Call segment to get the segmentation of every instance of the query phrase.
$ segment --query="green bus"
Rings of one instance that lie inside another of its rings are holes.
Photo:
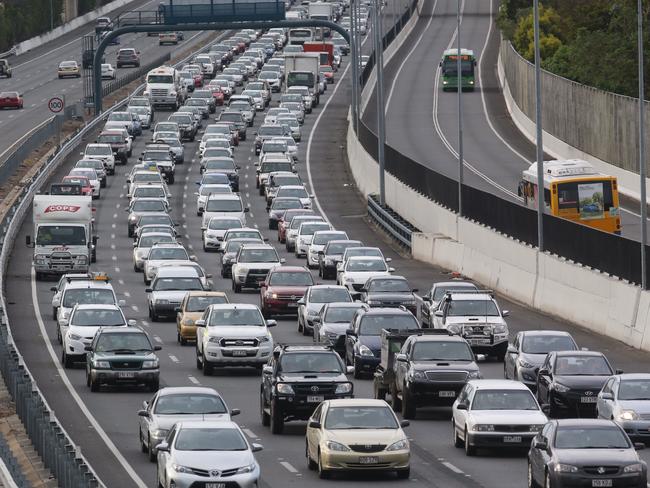
[[[443,91],[452,90],[456,91],[458,89],[457,70],[458,50],[454,48],[444,51],[442,60],[440,63],[443,87]],[[474,91],[475,79],[476,59],[472,50],[464,49],[460,49],[461,63],[461,86],[463,90]]]

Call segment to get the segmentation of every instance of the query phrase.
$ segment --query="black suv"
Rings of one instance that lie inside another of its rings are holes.
[[[138,327],[104,327],[97,332],[91,344],[86,347],[87,352],[86,365],[86,378],[87,384],[93,392],[99,391],[100,385],[147,385],[151,391],[157,391],[159,387],[159,360],[154,351],[161,350],[161,346],[152,344],[146,332]]]
[[[317,406],[324,400],[353,397],[353,385],[346,376],[348,370],[339,356],[331,347],[322,345],[279,345],[275,349],[271,358],[263,370],[260,398],[260,412],[263,425],[270,426],[273,434],[282,434],[285,421],[309,419]]]
[[[217,122],[221,122],[234,123],[238,131],[240,141],[245,141],[247,133],[247,122],[245,121],[241,112],[233,111],[222,111],[217,120]]]
[[[474,354],[466,340],[461,337],[452,335],[445,329],[427,330],[426,335],[412,335],[404,343],[394,362],[394,384],[390,386],[393,397],[393,409],[401,409],[403,417],[409,419],[415,418],[417,407],[430,406],[449,406],[453,404],[458,394],[468,380],[482,378]]]

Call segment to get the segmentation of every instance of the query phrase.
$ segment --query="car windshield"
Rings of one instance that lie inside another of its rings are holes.
[[[226,238],[227,240],[237,238],[248,238],[262,240],[262,236],[258,230],[233,230],[228,232]]]
[[[204,174],[202,179],[200,183],[203,184],[229,184],[228,176],[222,173],[212,172],[210,173]]]
[[[284,135],[284,130],[282,126],[277,125],[277,126],[261,126],[258,132],[258,135],[263,136],[279,136]]]
[[[618,400],[650,400],[650,380],[646,379],[635,379],[633,380],[625,380],[621,381],[618,391]]]
[[[266,153],[273,152],[278,153],[282,153],[287,152],[288,148],[286,142],[265,142],[262,147],[262,152]]]
[[[554,444],[557,449],[625,449],[630,448],[630,444],[626,435],[618,426],[610,426],[577,427],[571,426],[558,426],[555,436],[555,442]]]
[[[310,286],[314,284],[312,274],[306,271],[298,271],[294,272],[284,271],[279,271],[271,273],[269,280],[269,284],[272,286]]]
[[[151,248],[154,244],[159,243],[175,242],[175,239],[170,235],[143,235],[140,239],[138,246],[140,248]]]
[[[275,198],[270,208],[273,210],[277,210],[296,209],[302,208],[302,205],[299,199],[287,198]]]
[[[106,310],[102,309],[82,309],[80,310],[76,310],[70,321],[70,325],[77,326],[88,326],[92,327],[107,326],[122,326],[126,324],[123,315],[119,310],[111,309]]]
[[[147,78],[147,83],[152,84],[173,84],[174,80],[173,81],[173,76],[169,75],[149,75]]]
[[[223,148],[230,149],[230,142],[224,139],[211,139],[206,142],[205,148],[206,146],[206,149],[211,148]]]
[[[280,371],[287,373],[341,373],[342,369],[339,357],[336,353],[315,353],[310,351],[308,352],[296,352],[282,355],[279,367]]]
[[[211,219],[207,227],[212,230],[226,230],[235,228],[239,228],[244,227],[239,219],[226,219],[222,220],[218,219]]]
[[[163,224],[171,226],[173,225],[171,218],[167,215],[144,215],[139,218],[138,225],[143,226],[149,224]]]
[[[36,245],[41,246],[86,246],[86,229],[82,226],[49,226],[39,226],[38,229],[36,239]]]
[[[115,304],[115,297],[113,291],[109,289],[96,289],[88,288],[86,289],[70,289],[65,291],[64,294],[62,306],[66,308],[71,308],[77,304]]]
[[[200,192],[199,192],[201,196],[207,196],[213,193],[221,193],[221,194],[225,193],[229,194],[233,192],[232,191],[229,185],[205,185],[201,187]]]
[[[231,157],[231,154],[230,150],[224,147],[215,147],[207,148],[207,146],[204,152],[203,158]],[[210,162],[206,164],[206,169],[233,169],[235,165],[229,164],[213,164],[216,162]]]
[[[367,406],[354,407],[350,406],[344,407],[333,407],[328,410],[325,422],[325,428],[331,430],[362,429],[398,429],[398,424],[394,415],[389,407],[379,406],[375,407]]]
[[[229,159],[221,159],[219,160],[208,160],[205,165],[205,170],[232,170],[236,168],[233,161]],[[204,157],[208,157],[211,152],[219,156],[223,156],[227,154],[223,149],[217,149],[210,149],[205,151]]]
[[[475,395],[472,404],[472,410],[539,410],[538,406],[532,394],[529,390],[478,390]]]
[[[222,121],[226,121],[230,122],[243,123],[242,116],[239,112],[234,112],[227,113],[229,112],[223,112],[218,120]]]
[[[447,316],[499,316],[499,312],[495,303],[491,300],[452,300],[449,304],[447,312]]]
[[[234,110],[243,111],[250,111],[252,110],[250,104],[246,102],[232,102],[229,107]]]
[[[165,197],[165,191],[160,187],[139,187],[134,190],[133,197],[136,198],[148,197],[155,198],[160,198]]]
[[[181,429],[176,437],[175,445],[175,449],[181,451],[244,451],[248,450],[248,445],[243,437],[237,429],[227,427],[221,428],[202,428],[193,428]]]
[[[330,242],[325,250],[325,254],[330,255],[342,255],[347,248],[359,245],[359,242],[339,243],[334,242]]]
[[[153,212],[151,211],[160,212],[165,211],[166,207],[163,201],[157,200],[135,200],[131,208],[131,211],[138,212]]]
[[[351,302],[352,300],[350,294],[347,289],[339,288],[321,288],[317,289],[312,289],[310,295],[309,301],[312,303],[321,303],[344,302]]]
[[[191,277],[184,278],[176,277],[171,277],[169,278],[157,278],[153,286],[153,291],[174,291],[178,290],[183,291],[199,291],[204,289],[199,278]]]
[[[419,328],[417,320],[412,314],[406,312],[402,314],[378,315],[367,315],[362,318],[359,327],[359,335],[364,336],[379,336],[382,329],[396,328],[397,329],[417,329]]]
[[[149,108],[145,106],[130,106],[128,108],[130,112],[135,113],[139,115],[147,115],[149,112]]]
[[[593,375],[608,376],[614,373],[603,356],[561,356],[556,358],[555,367],[555,374],[572,376],[573,375]]]
[[[208,212],[240,212],[243,210],[241,201],[238,199],[209,199],[207,203],[205,211]]]
[[[358,256],[379,257],[383,257],[381,251],[377,248],[350,248],[345,254],[347,259]]]
[[[380,272],[387,271],[387,266],[383,260],[349,260],[346,269],[347,271],[360,272]]]
[[[209,326],[265,326],[265,322],[260,314],[259,310],[255,309],[226,308],[224,309],[216,309],[212,311],[210,315]]]
[[[185,101],[185,105],[189,106],[193,106],[204,107],[207,109],[207,103],[204,99],[196,98],[192,98]]]
[[[180,247],[172,247],[170,248],[163,247],[159,248],[152,248],[149,254],[149,261],[158,260],[190,260],[186,250]]]
[[[157,150],[147,150],[143,156],[143,161],[171,161],[171,156],[168,150],[167,151]]]
[[[132,351],[152,351],[152,346],[147,336],[143,333],[102,333],[98,339],[94,349],[95,352],[103,352]]]
[[[181,393],[175,394],[160,395],[157,401],[154,409],[154,413],[160,415],[185,415],[208,414],[223,414],[228,413],[224,403],[220,397],[216,395],[193,393]]]
[[[132,182],[136,183],[147,182],[160,182],[161,178],[160,174],[156,172],[147,172],[143,173],[137,173],[132,177]]]
[[[274,248],[270,248],[268,249],[242,249],[238,259],[239,262],[250,263],[262,263],[279,262],[279,258]]]
[[[411,288],[406,280],[398,279],[375,279],[370,282],[367,286],[367,291],[375,293],[380,292],[411,293]]]
[[[87,155],[105,155],[112,154],[112,150],[110,147],[100,146],[87,146],[85,153]]]
[[[288,162],[263,162],[260,169],[260,173],[269,173],[277,171],[283,171],[292,172],[292,163]],[[289,191],[285,191],[281,196],[286,197],[307,197],[306,190],[302,189],[297,189],[298,193]],[[289,188],[284,190],[290,190]]]
[[[572,338],[566,335],[553,336],[547,335],[525,335],[523,339],[521,348],[522,352],[530,354],[547,354],[554,351],[559,351],[576,350],[576,346]]]
[[[114,112],[109,116],[108,121],[129,121],[129,123],[132,119],[131,115],[129,113],[121,112]]]
[[[221,304],[228,303],[226,295],[209,295],[207,296],[191,296],[188,300],[185,309],[186,312],[204,312],[209,305],[216,304]]]
[[[314,223],[310,224],[306,223],[301,226],[299,232],[300,236],[308,236],[313,235],[316,231],[327,230],[330,228],[329,224],[322,222],[323,223]]]
[[[326,233],[320,232],[316,234],[315,233],[312,243],[316,245],[324,245],[331,240],[338,239],[343,239],[347,237],[345,234],[339,233]]]
[[[470,348],[465,342],[453,341],[416,341],[413,347],[412,358],[415,361],[473,361],[474,357]]]
[[[332,323],[350,323],[354,315],[360,306],[352,306],[348,307],[332,307],[327,309],[323,322]]]
[[[103,134],[98,137],[99,142],[106,143],[121,143],[125,142],[125,138],[124,138],[118,134]]]
[[[473,285],[469,286],[440,286],[436,288],[434,292],[432,297],[434,301],[440,301],[444,296],[448,292],[453,292],[455,291],[460,292],[470,290],[476,290],[476,287]]]

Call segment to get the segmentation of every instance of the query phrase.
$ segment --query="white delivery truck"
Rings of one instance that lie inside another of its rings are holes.
[[[302,52],[304,53],[287,53],[284,55],[285,65],[285,90],[292,86],[307,86],[315,100],[315,105],[318,105],[320,92],[319,87],[319,79],[320,57],[319,53]]]
[[[181,77],[175,68],[168,66],[161,66],[148,72],[146,79],[146,85],[144,95],[149,98],[152,108],[163,106],[169,107],[173,110],[177,110],[185,99],[184,86],[181,81]]]
[[[95,236],[92,201],[91,196],[49,195],[35,195],[33,202],[34,241],[30,236],[25,237],[27,245],[34,248],[33,263],[37,281],[48,275],[58,275],[68,273],[84,273],[88,271],[90,263],[95,261],[97,236]]]
[[[308,15],[310,19],[332,21],[334,20],[334,12],[332,3],[324,2],[310,2],[308,6]],[[331,29],[326,27],[320,27],[315,30],[321,33],[320,40],[324,40],[325,37],[331,36]]]

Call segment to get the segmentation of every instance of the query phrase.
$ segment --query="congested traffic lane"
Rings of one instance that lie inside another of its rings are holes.
[[[83,78],[57,78],[57,69],[59,62],[66,60],[76,60],[81,64],[81,37],[88,33],[88,25],[71,37],[66,36],[61,40],[47,45],[21,56],[9,58],[14,72],[12,78],[0,78],[0,92],[15,90],[23,94],[24,106],[23,110],[0,110],[0,154],[33,128],[51,116],[47,103],[50,98],[65,96],[68,106],[83,98]],[[181,41],[177,46],[159,46],[154,37],[147,37],[146,33],[131,34],[120,36],[120,44],[108,47],[105,54],[106,62],[116,67],[116,53],[120,48],[131,47],[137,48],[141,53],[142,65],[167,52],[173,52],[208,36],[208,32],[188,33],[185,41]],[[136,2],[119,10],[153,10],[157,4],[154,0]],[[126,67],[115,70],[118,78],[137,68]],[[94,23],[89,26],[94,30]]]
[[[217,388],[232,408],[242,408],[242,415],[236,418],[250,438],[265,445],[266,450],[258,455],[266,486],[281,487],[292,483],[325,484],[307,470],[304,458],[304,423],[289,423],[284,436],[273,436],[261,424],[258,411],[259,376],[254,371],[229,369],[217,376],[205,378],[194,366],[194,346],[182,347],[176,343],[175,325],[171,322],[151,324],[147,318],[146,299],[141,275],[132,271],[132,241],[126,237],[124,174],[127,169],[118,166],[116,176],[110,178],[101,200],[97,201],[97,220],[100,237],[98,261],[94,269],[109,272],[118,296],[127,300],[127,317],[136,319],[164,348],[161,354],[162,385],[189,385],[198,383]],[[336,228],[346,230],[351,238],[382,247],[392,259],[398,274],[404,274],[414,287],[424,290],[434,281],[445,279],[445,275],[438,270],[403,257],[390,249],[390,243],[374,233],[364,220],[365,209],[354,193],[344,163],[345,118],[349,101],[349,86],[337,80],[304,125],[298,170],[304,182],[312,181],[316,202]],[[57,371],[44,349],[34,310],[28,303],[32,285],[29,269],[31,251],[20,244],[30,231],[30,223],[23,226],[9,271],[16,284],[8,293],[11,321],[23,327],[14,327],[14,334],[31,370],[56,412],[108,486],[133,486],[132,478],[110,456],[102,441],[67,393],[62,395],[61,371]],[[447,412],[421,412],[408,431],[413,440],[413,481],[423,486],[521,486],[525,477],[525,460],[508,452],[498,458],[503,471],[495,472],[493,454],[470,460],[452,446]],[[80,400],[146,486],[153,486],[154,468],[138,450],[136,409],[152,394],[135,391],[109,390],[96,394],[89,393],[82,368],[65,372]],[[218,254],[203,253],[200,244],[200,220],[195,214],[193,190],[199,177],[196,156],[194,162],[177,166],[177,183],[171,186],[173,214],[183,230],[183,240],[214,279],[216,289],[228,291],[232,302],[260,303],[257,293],[230,294],[230,281],[218,279]],[[255,192],[251,128],[249,139],[236,149],[236,158],[242,169],[242,196],[250,207],[249,222],[257,226],[276,246],[275,233],[268,231],[263,199]],[[590,348],[604,350],[616,365],[630,371],[640,371],[647,356],[614,342],[592,337],[582,331],[571,330],[580,344]],[[500,299],[503,306],[512,310],[511,333],[524,329],[566,327],[560,323]],[[36,301],[56,358],[61,352],[55,342],[54,323],[49,318],[52,282],[33,282]],[[277,342],[305,342],[310,340],[298,334],[295,319],[282,319],[273,332]],[[384,479],[394,483],[394,478],[375,477],[362,481],[362,476],[351,476],[332,481],[343,485],[376,483]],[[485,377],[502,378],[502,364],[481,363]],[[371,396],[369,380],[357,380],[355,384],[357,396]],[[303,264],[291,256],[279,245],[278,250],[289,264]],[[196,152],[197,143],[187,143],[186,153]],[[135,155],[141,150],[144,138],[139,138]],[[67,168],[56,175],[62,177]],[[255,125],[261,122],[259,113]]]

